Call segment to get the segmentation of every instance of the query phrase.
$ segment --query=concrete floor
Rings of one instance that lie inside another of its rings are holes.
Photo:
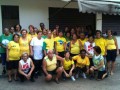
[[[116,67],[115,74],[113,76],[109,76],[109,77],[101,81],[92,80],[80,78],[76,80],[78,81],[73,82],[71,79],[65,81],[61,81],[61,83],[59,84],[54,83],[56,82],[50,82],[48,83],[44,81],[44,76],[42,76],[37,79],[36,80],[34,83],[29,81],[24,81],[26,82],[22,83],[19,81],[15,82],[14,79],[10,84],[7,80],[7,77],[1,77],[0,80],[0,90],[119,90],[120,88],[120,69],[119,71],[120,67],[120,56],[117,57]],[[1,67],[1,64],[0,66]],[[1,72],[1,69],[0,70]]]

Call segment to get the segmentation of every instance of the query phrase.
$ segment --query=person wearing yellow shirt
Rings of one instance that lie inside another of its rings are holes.
[[[55,39],[58,35],[57,34],[57,30],[55,28],[52,33],[52,36],[51,36],[54,41],[55,41]]]
[[[108,30],[107,33],[108,37],[106,38],[107,48],[106,47],[107,51],[106,49],[107,53],[106,57],[107,63],[107,67],[108,71],[112,76],[115,68],[115,63],[116,57],[119,52],[117,41],[117,39],[112,35],[112,31],[110,30]]]
[[[106,41],[101,35],[101,31],[100,30],[96,30],[96,37],[94,41],[95,41],[95,45],[100,47],[101,49],[101,53],[104,57],[106,54]]]
[[[15,82],[17,79],[17,75],[18,63],[20,59],[20,52],[19,39],[19,35],[18,34],[14,34],[13,39],[13,41],[10,41],[8,44],[7,49],[7,53],[6,51],[7,55],[7,63],[8,77],[8,82],[12,82],[12,69],[14,72],[14,78]]]
[[[80,49],[84,49],[84,45],[86,41],[87,43],[88,39],[85,37],[85,33],[80,33],[80,39],[79,39],[82,44],[82,48]]]
[[[66,49],[66,40],[63,36],[63,32],[61,31],[59,31],[59,36],[55,38],[55,47],[56,51],[55,49],[56,53],[57,54],[62,57],[64,57],[64,52]]]
[[[37,37],[37,35],[34,29],[34,26],[33,25],[29,25],[28,30],[29,28],[29,34],[28,32],[27,36],[32,39],[33,37]]]
[[[74,71],[73,73],[75,67],[74,62],[70,56],[70,52],[66,51],[65,53],[65,57],[63,63],[63,75],[62,75],[64,80],[65,79],[67,78],[65,77],[71,77],[72,80],[75,81],[75,79],[73,75]]]
[[[20,50],[20,54],[23,55],[21,54],[25,52],[28,53],[29,56],[30,52],[30,40],[32,40],[28,37],[27,36],[27,30],[26,29],[22,29],[21,33],[22,35],[19,40]]]
[[[83,78],[87,78],[85,73],[87,73],[88,75],[89,71],[89,66],[90,64],[89,59],[86,55],[86,50],[83,49],[81,50],[79,55],[73,57],[72,59],[75,61],[76,61],[76,69],[75,70],[76,74],[76,78],[78,78],[80,72],[82,72],[82,74]]]
[[[52,37],[50,36],[52,35],[51,31],[48,31],[48,33],[47,37],[44,41],[43,46],[45,56],[47,53],[46,54],[47,50],[54,50],[54,41]]]
[[[48,54],[44,57],[42,66],[44,74],[45,74],[45,80],[47,81],[51,81],[53,79],[53,75],[55,75],[55,81],[58,85],[59,83],[59,78],[61,77],[63,70],[63,66],[57,66],[57,61],[60,61],[62,64],[64,59],[61,57],[57,55],[53,54],[53,50],[48,50],[47,53]]]
[[[78,55],[80,52],[80,48],[81,50],[82,46],[81,42],[77,39],[77,35],[75,34],[73,34],[73,36],[69,46],[70,54],[71,52],[71,57]]]

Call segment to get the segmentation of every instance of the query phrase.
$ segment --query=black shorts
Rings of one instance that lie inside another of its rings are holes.
[[[92,58],[90,58],[89,57],[90,67],[93,66],[94,66]]]
[[[102,79],[103,75],[108,72],[104,71],[106,70],[102,71],[98,71],[98,77],[96,78],[101,79]]]
[[[54,69],[56,70],[51,71],[46,71],[49,73],[47,74],[55,75],[58,73],[55,71],[59,68]],[[44,75],[46,76],[45,72]]]
[[[86,66],[82,68],[78,67],[75,68],[75,73],[81,72],[81,71],[85,73],[87,72],[87,70]]]
[[[113,50],[107,50],[106,60],[109,61],[113,61],[113,63],[116,59],[117,54],[117,50],[115,49]]]
[[[7,70],[18,69],[19,60],[15,60],[11,61],[8,61],[7,64]]]
[[[58,55],[63,58],[64,58],[64,51],[62,52],[58,52]]]
[[[74,54],[70,53],[70,56],[73,57],[79,54]]]

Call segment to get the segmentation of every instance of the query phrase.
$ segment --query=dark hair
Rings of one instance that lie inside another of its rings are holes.
[[[21,31],[21,35],[23,31],[26,31],[27,34],[27,30],[26,29],[22,29]]]
[[[106,33],[107,35],[108,31],[110,31],[112,35],[113,33],[114,32],[110,29],[108,29],[107,31],[106,29]]]
[[[30,29],[31,26],[34,30],[34,26],[33,25],[29,25],[28,28]]]
[[[92,35],[88,35],[88,38],[92,37],[94,40],[94,36]]]
[[[21,31],[22,27],[20,24],[16,24],[14,27],[16,31],[16,26],[19,25]]]
[[[83,50],[80,50],[80,54],[82,54],[82,52],[85,52],[86,54],[86,50],[85,49],[81,49]]]
[[[60,32],[64,33],[62,32],[64,31],[60,30],[59,29],[58,33],[62,33]]]
[[[99,54],[101,54],[101,48],[98,46],[94,46],[96,47],[93,47],[95,51]]]
[[[37,36],[38,34],[38,33],[42,33],[42,31],[37,31]]]
[[[96,32],[96,35],[98,31],[101,35],[103,33],[99,30],[96,30],[95,34]]]
[[[17,36],[20,38],[20,35],[19,34],[15,34],[13,35],[13,39],[14,41],[14,37]]]
[[[66,53],[71,53],[68,51],[64,51],[64,55],[66,55]],[[69,59],[72,60],[72,57],[70,55]]]

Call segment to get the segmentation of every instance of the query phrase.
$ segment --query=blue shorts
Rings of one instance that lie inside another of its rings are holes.
[[[6,53],[1,53],[1,55],[2,65],[6,65]]]

